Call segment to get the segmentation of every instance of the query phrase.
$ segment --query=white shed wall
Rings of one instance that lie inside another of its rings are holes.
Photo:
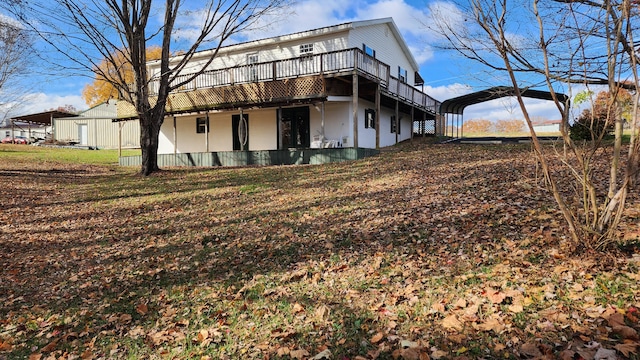
[[[96,147],[100,149],[118,149],[120,141],[120,126],[122,126],[122,141],[121,146],[124,148],[139,148],[140,140],[140,130],[139,121],[135,120],[118,123],[114,122],[110,119],[99,119],[91,118],[78,117],[74,118],[66,118],[54,119],[55,129],[55,140],[66,142],[70,141],[75,142],[79,142],[79,125],[83,124],[87,126],[87,146]]]

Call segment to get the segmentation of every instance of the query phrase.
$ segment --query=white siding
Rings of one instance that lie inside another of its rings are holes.
[[[376,148],[376,133],[375,128],[365,128],[365,109],[375,109],[375,104],[371,102],[361,99],[359,99],[358,106],[358,147],[365,148]],[[380,120],[378,115],[376,121]]]
[[[346,137],[351,140],[353,131],[351,109],[351,102],[350,101],[330,102],[325,102],[325,136],[326,140],[336,140],[345,147],[352,146],[352,143],[343,144],[343,138]],[[322,129],[322,113],[318,111],[312,106],[310,109],[310,132],[312,142],[315,135],[321,135]],[[322,106],[318,103],[318,107]]]
[[[286,41],[247,48],[246,47],[236,50],[231,47],[230,50],[222,49],[211,64],[207,68],[212,70],[247,65],[247,55],[257,55],[259,63],[285,59],[295,58],[300,56],[300,45],[309,44],[313,44],[313,54],[317,54],[348,49],[347,32],[340,34],[335,33],[307,38],[296,38]],[[183,73],[199,71],[208,59],[199,59],[192,61],[190,65]],[[155,74],[159,71],[158,64],[151,64],[151,73]]]
[[[349,48],[362,48],[364,44],[376,51],[376,58],[390,66],[390,75],[397,78],[398,76],[398,65],[407,71],[407,84],[414,84],[414,72],[418,70],[413,68],[398,42],[401,39],[396,39],[393,32],[387,23],[368,26],[357,27],[350,32],[349,37]]]
[[[249,150],[269,150],[277,148],[277,126],[275,109],[252,111],[243,111],[249,118]],[[232,115],[240,115],[239,111],[227,112],[209,112],[209,128],[208,141],[209,151],[233,151],[233,143]],[[204,133],[197,133],[196,122],[197,117],[206,117],[206,114],[176,117],[177,153],[207,152],[207,139]],[[174,137],[173,118],[168,116],[161,128],[158,154],[170,154],[174,152]]]
[[[270,150],[277,149],[277,113],[275,109],[268,109],[264,110],[244,112],[249,115],[249,150],[253,151],[260,150]],[[231,112],[229,115],[229,121],[231,121]]]

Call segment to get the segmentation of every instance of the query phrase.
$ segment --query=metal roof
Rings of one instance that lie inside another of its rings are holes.
[[[450,99],[443,101],[440,107],[440,114],[447,114],[445,113],[462,115],[465,108],[468,106],[499,98],[511,96],[515,96],[515,92],[513,87],[503,86],[498,86]],[[553,100],[550,92],[531,89],[519,89],[523,97],[533,98],[545,100]],[[569,98],[564,94],[560,93],[556,93],[556,95],[561,102],[566,103]]]
[[[51,110],[53,111],[49,111],[33,114],[31,114],[13,117],[12,120],[17,121],[36,123],[48,125],[51,125],[52,119],[58,118],[71,117],[75,117],[79,115],[62,111],[55,110]]]

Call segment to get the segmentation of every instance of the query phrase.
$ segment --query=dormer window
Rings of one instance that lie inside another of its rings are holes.
[[[313,53],[314,48],[313,43],[308,43],[310,44],[301,44],[299,48],[300,56],[312,55]]]
[[[375,50],[365,44],[363,44],[363,50],[365,54],[370,56],[374,58],[376,57],[376,53]]]

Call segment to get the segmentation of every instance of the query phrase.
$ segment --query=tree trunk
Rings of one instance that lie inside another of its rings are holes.
[[[142,152],[141,174],[147,176],[152,173],[160,170],[158,165],[157,156],[159,138],[160,126],[157,121],[155,121],[147,116],[140,118],[140,128],[141,132],[140,139],[140,144]]]

